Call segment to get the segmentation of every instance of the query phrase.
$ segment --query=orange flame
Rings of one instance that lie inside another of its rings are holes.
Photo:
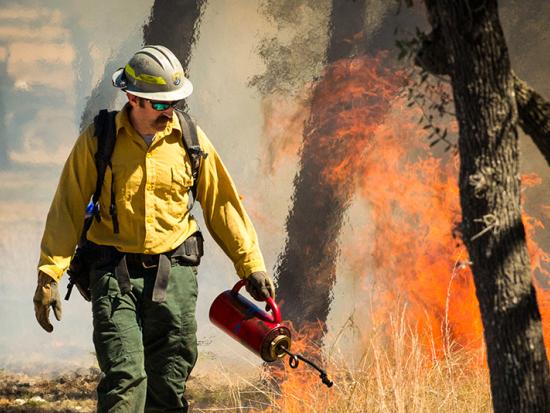
[[[263,162],[265,173],[272,174],[283,164],[286,159],[295,159],[298,154],[301,142],[302,131],[309,111],[305,109],[309,99],[308,94],[305,89],[303,93],[293,99],[278,94],[265,97],[262,101],[262,112],[267,115],[264,117],[263,132],[262,136],[265,141],[265,152],[263,156]]]
[[[340,61],[330,66],[315,92],[317,98],[326,103],[326,110],[310,114],[322,130],[332,123],[332,134],[316,138],[338,143],[347,156],[335,164],[328,160],[324,172],[325,179],[334,185],[353,176],[357,185],[356,196],[370,209],[370,221],[362,231],[363,245],[343,245],[342,252],[365,285],[377,284],[376,297],[368,297],[374,304],[372,317],[380,322],[396,311],[397,303],[407,304],[406,316],[410,325],[416,327],[420,338],[430,337],[431,342],[424,343],[428,349],[434,344],[437,351],[445,352],[451,342],[468,349],[478,349],[482,347],[483,331],[467,250],[456,233],[456,225],[461,219],[458,183],[458,159],[452,155],[436,156],[431,153],[424,131],[418,124],[419,109],[408,107],[405,99],[399,96],[399,86],[405,82],[404,74],[383,67],[381,63],[384,58],[383,54],[375,58],[365,56]],[[543,227],[541,223],[523,213],[533,271],[540,275],[536,283],[540,309],[544,320],[550,319],[550,274],[543,266],[550,263],[550,255],[542,250],[533,240],[535,229]],[[318,392],[307,386],[318,386],[317,381],[295,374],[289,386],[301,386],[303,395],[318,397]],[[523,178],[524,185],[538,184],[538,178],[530,174]],[[544,323],[546,346],[550,350],[550,323]],[[447,120],[449,130],[457,130],[456,121]],[[318,130],[308,127],[306,138]],[[291,409],[285,411],[298,410],[298,404]],[[293,403],[286,398],[283,403]]]
[[[459,194],[457,182],[456,162],[450,157],[446,162],[431,155],[423,131],[416,124],[417,115],[415,111],[407,108],[403,99],[394,100],[391,114],[375,133],[372,151],[362,164],[358,190],[362,199],[372,210],[372,221],[369,225],[375,228],[370,253],[361,260],[361,266],[371,269],[372,275],[381,285],[381,294],[378,298],[376,318],[381,317],[399,301],[407,302],[409,322],[417,327],[421,337],[432,336],[437,349],[441,349],[450,338],[463,346],[478,347],[481,343],[482,329],[472,276],[465,247],[454,234],[456,225],[460,220]]]

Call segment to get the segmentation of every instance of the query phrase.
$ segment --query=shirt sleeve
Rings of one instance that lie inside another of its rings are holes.
[[[41,244],[38,270],[47,274],[56,280],[60,279],[69,265],[82,231],[85,214],[85,209],[95,189],[97,174],[94,159],[94,155],[97,149],[97,141],[93,136],[93,125],[85,130],[78,138],[64,166],[46,221],[45,228]]]
[[[203,131],[197,127],[199,141],[202,150],[209,155],[202,160],[197,188],[197,199],[201,205],[205,221],[211,235],[224,252],[232,261],[239,277],[244,278],[256,271],[265,271],[265,264],[260,249],[255,229],[242,204],[234,183],[217,152]]]

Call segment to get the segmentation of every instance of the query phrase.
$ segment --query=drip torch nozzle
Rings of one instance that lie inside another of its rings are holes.
[[[333,386],[333,382],[329,379],[326,372],[314,363],[308,360],[300,354],[294,354],[285,347],[280,345],[279,349],[288,355],[289,355],[289,366],[295,370],[299,364],[299,360],[303,361],[311,366],[319,372],[320,372],[320,378],[325,385],[329,388]]]

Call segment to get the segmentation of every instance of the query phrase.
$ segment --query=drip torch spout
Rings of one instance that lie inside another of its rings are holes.
[[[298,353],[294,354],[285,347],[281,345],[277,348],[289,356],[289,366],[295,370],[299,364],[299,360],[301,360],[308,364],[318,371],[323,384],[325,384],[329,388],[333,386],[333,382],[329,379],[326,372],[314,363],[308,360],[304,357]]]

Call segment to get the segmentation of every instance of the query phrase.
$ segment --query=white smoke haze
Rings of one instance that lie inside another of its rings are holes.
[[[6,332],[0,339],[0,368],[25,372],[52,371],[94,365],[90,306],[75,293],[69,302],[64,302],[63,322],[53,321],[54,333],[45,333],[35,321],[32,304],[40,240],[48,208],[56,186],[61,167],[78,133],[80,112],[76,109],[83,107],[95,86],[109,73],[104,73],[106,63],[116,57],[116,67],[122,66],[141,45],[141,27],[147,19],[152,2],[124,2],[114,4],[105,2],[64,7],[60,19],[61,27],[48,33],[59,33],[59,43],[51,43],[51,36],[42,42],[15,30],[6,40],[8,73],[1,76],[28,86],[18,88],[17,107],[10,116],[9,155],[14,164],[11,170],[0,173],[0,257],[0,280],[5,287],[0,294],[0,312],[11,316],[0,318],[2,330]],[[292,186],[293,164],[267,180],[258,174],[262,117],[258,94],[247,86],[248,79],[262,70],[262,64],[256,54],[257,35],[269,25],[248,2],[220,1],[206,8],[201,27],[201,35],[193,53],[190,70],[195,91],[189,102],[191,112],[216,146],[235,180],[250,214],[255,221],[268,267],[273,267],[284,238],[283,225]],[[238,278],[232,265],[211,238],[206,236],[207,253],[200,269],[200,296],[197,311],[201,357],[196,372],[207,370],[222,357],[225,365],[259,366],[260,359],[218,331],[208,320],[209,306],[217,294],[232,287]],[[42,9],[11,9],[10,26],[20,17],[26,22],[50,19],[50,14]],[[124,95],[118,92],[114,101],[104,100],[103,106],[120,107],[124,102]],[[78,76],[87,71],[91,76],[88,82],[79,82]],[[81,67],[81,55],[86,55],[92,67]],[[25,48],[14,55],[15,44],[26,41]],[[44,102],[50,101],[50,105],[32,103],[38,95]],[[64,277],[59,290],[64,294],[67,282]],[[232,24],[239,19],[247,21],[246,25]],[[98,99],[113,93],[108,88]],[[3,14],[0,18],[0,26],[7,24]],[[201,222],[201,212],[195,214]]]
[[[18,23],[23,24],[42,18],[50,17],[53,15],[59,16],[60,12],[43,7],[39,7],[26,5],[25,6],[10,2],[4,2],[3,7],[0,11],[0,19],[5,20],[12,20]]]
[[[149,16],[153,0],[76,2],[66,0],[55,2],[48,9],[38,0],[21,3],[4,1],[0,14],[0,85],[11,85],[7,93],[0,95],[0,101],[6,109],[0,139],[6,143],[11,164],[10,169],[0,171],[0,327],[0,368],[18,371],[60,370],[94,365],[90,306],[75,291],[69,303],[64,301],[63,322],[53,320],[54,333],[45,333],[35,321],[32,300],[35,284],[39,246],[46,216],[62,165],[78,134],[81,114],[95,87],[106,77],[105,66],[122,67],[142,43],[142,26]],[[189,71],[195,89],[188,101],[190,112],[212,140],[234,178],[258,233],[268,270],[273,270],[286,238],[284,229],[297,168],[298,154],[287,156],[267,175],[263,163],[269,142],[262,136],[264,123],[261,94],[248,84],[251,79],[265,71],[265,64],[257,54],[261,38],[279,35],[277,23],[267,18],[256,2],[244,0],[212,0],[206,4],[200,27],[200,36],[193,50]],[[199,301],[197,311],[201,355],[196,372],[206,371],[213,365],[254,367],[260,365],[260,359],[210,325],[208,309],[215,296],[237,281],[233,265],[206,233],[206,255],[199,271]],[[342,252],[338,265],[327,343],[332,343],[341,327],[353,313],[357,319],[366,319],[365,309],[357,307],[358,295],[367,289],[356,284],[367,277],[352,271],[353,245],[369,242],[357,228],[368,227],[369,211],[362,203],[353,203],[341,235]],[[541,41],[526,48],[528,62],[521,62],[523,49],[508,35],[513,61],[520,62],[522,76],[548,97],[550,92],[547,80],[548,66],[535,66],[536,61],[550,45],[550,41],[541,24],[540,30],[532,35]],[[547,166],[532,144],[525,143],[524,170],[538,172],[544,183],[535,189],[542,202],[549,192]],[[326,11],[330,2],[322,1],[323,12],[318,15],[307,10],[309,30],[318,18],[320,29],[312,59],[320,59],[327,38]],[[106,85],[90,103],[95,113],[100,107],[121,108],[125,96]],[[381,0],[369,2],[368,25],[373,32],[379,29],[378,23],[388,11]],[[281,41],[287,45],[300,27],[286,25],[282,28]],[[503,8],[504,23],[522,6],[510,1]],[[319,70],[317,66],[304,68],[308,76],[298,77],[298,83],[308,80]],[[353,336],[344,340],[344,347],[353,348]],[[62,295],[67,290],[65,278],[60,288]],[[518,30],[516,26],[504,24],[507,30]],[[201,214],[198,209],[194,215],[201,221]]]

